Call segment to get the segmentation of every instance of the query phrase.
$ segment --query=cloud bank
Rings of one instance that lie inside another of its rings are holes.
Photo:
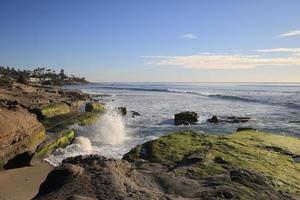
[[[284,48],[279,48],[275,49],[268,49],[258,50],[256,51],[264,54],[249,55],[245,54],[217,54],[211,53],[190,55],[178,56],[148,56],[144,57],[147,65],[166,66],[178,66],[183,68],[192,69],[246,69],[258,67],[263,66],[300,66],[300,52],[298,48],[294,49]],[[288,56],[279,56],[275,57],[271,55],[265,55],[265,53],[272,53],[275,52],[289,52]]]

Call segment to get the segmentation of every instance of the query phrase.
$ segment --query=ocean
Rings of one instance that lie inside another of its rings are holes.
[[[212,134],[221,135],[228,134],[235,131],[239,127],[250,127],[260,130],[279,134],[292,135],[300,138],[300,84],[256,83],[137,83],[94,83],[92,84],[76,86],[69,86],[66,88],[79,89],[89,94],[100,95],[95,98],[100,101],[105,102],[109,109],[107,113],[94,125],[87,127],[73,126],[78,135],[73,144],[64,149],[58,149],[46,160],[54,165],[58,165],[63,158],[84,154],[98,154],[115,158],[120,158],[133,147],[146,141],[154,139],[168,133],[187,129]],[[199,120],[195,125],[187,126],[174,126],[174,114],[183,111],[195,111],[199,116]],[[211,124],[206,121],[214,115],[219,116],[227,116],[250,117],[251,119],[245,123],[227,123]],[[117,107],[127,107],[127,116],[121,116],[116,110]],[[138,112],[141,116],[132,116],[132,111]]]

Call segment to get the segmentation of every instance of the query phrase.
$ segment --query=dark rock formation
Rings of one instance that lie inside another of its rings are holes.
[[[206,121],[209,121],[207,122],[214,123],[218,123],[219,121],[217,117],[218,116],[214,116]]]
[[[257,130],[251,127],[238,127],[236,131],[237,132],[244,131],[246,131],[255,130],[253,131]]]
[[[248,117],[244,117],[228,116],[224,116],[216,117],[218,116],[214,116],[206,121],[209,121],[207,122],[214,123],[245,123],[247,122],[252,118]]]
[[[190,125],[196,123],[198,121],[198,117],[197,113],[188,111],[184,111],[186,112],[183,112],[175,114],[175,118],[174,121],[175,125]]]
[[[132,118],[133,117],[137,116],[141,116],[142,115],[138,112],[134,111],[130,111],[131,113]]]
[[[126,115],[127,114],[127,110],[126,107],[118,107],[118,111],[123,115]]]

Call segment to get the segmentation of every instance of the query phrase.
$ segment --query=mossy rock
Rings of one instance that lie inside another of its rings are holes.
[[[70,106],[65,103],[59,103],[61,104],[57,104],[46,106],[47,107],[38,108],[34,108],[30,110],[32,113],[36,114],[38,119],[41,120],[55,116],[64,114],[68,113],[72,111]]]
[[[292,137],[272,134],[251,130],[242,131],[226,136],[219,136],[197,133],[189,131],[179,132],[168,135],[152,141],[147,142],[132,149],[129,153],[125,154],[123,158],[131,162],[136,162],[140,160],[145,160],[149,162],[158,163],[167,166],[172,173],[177,176],[192,176],[196,179],[202,179],[207,176],[212,177],[219,177],[221,176],[228,177],[229,181],[225,181],[228,187],[236,187],[236,184],[242,184],[245,190],[244,192],[249,191],[248,198],[244,199],[249,199],[253,193],[261,187],[269,187],[275,191],[287,195],[296,196],[300,196],[300,164],[293,159],[300,156],[300,139]],[[235,179],[238,173],[239,177]]]
[[[88,102],[90,103],[86,103],[85,107],[85,111],[88,112],[104,112],[105,110],[105,105],[103,103],[95,102]]]
[[[101,116],[101,112],[85,112],[83,113],[78,111],[74,111],[74,112],[69,113],[52,117],[53,118],[48,118],[41,121],[44,126],[48,131],[55,132],[69,128],[72,125],[77,124],[81,126],[85,126],[94,124]]]
[[[184,111],[186,112],[182,112],[175,114],[174,119],[175,126],[176,125],[188,125],[196,123],[198,121],[198,117],[197,113],[189,111]]]
[[[39,145],[32,158],[32,160],[45,158],[46,157],[52,153],[55,149],[59,148],[63,148],[70,144],[74,138],[75,136],[75,134],[73,130],[64,130],[62,131],[61,131],[54,136],[49,133],[48,134],[49,139],[45,141]]]

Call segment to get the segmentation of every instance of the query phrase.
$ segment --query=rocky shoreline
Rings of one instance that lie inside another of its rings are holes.
[[[98,155],[82,156],[67,159],[50,173],[45,181],[41,186],[38,194],[34,199],[40,200],[45,199],[83,199],[87,200],[96,199],[201,199],[209,200],[220,199],[271,199],[275,200],[290,199],[299,199],[300,189],[300,163],[294,159],[300,156],[300,140],[292,137],[276,135],[251,130],[243,131],[220,137],[206,134],[201,134],[188,131],[174,133],[143,144],[136,147],[124,156],[122,160],[106,158]]]
[[[137,146],[120,159],[112,159],[97,155],[80,156],[65,159],[62,164],[51,171],[44,182],[40,186],[38,194],[33,199],[68,199],[81,200],[106,199],[212,199],[299,199],[300,193],[300,139],[292,137],[261,132],[250,128],[240,128],[237,132],[224,136],[217,136],[187,131],[173,133]],[[36,166],[56,149],[64,147],[71,144],[77,132],[69,128],[72,124],[83,126],[94,124],[105,111],[105,105],[93,100],[92,96],[85,94],[78,90],[68,90],[57,87],[53,87],[38,85],[25,85],[15,82],[7,83],[0,79],[0,169],[4,170],[29,166]],[[191,125],[197,121],[197,114],[193,112],[184,112],[175,114],[174,125]],[[219,116],[213,116],[207,123],[242,123],[250,118]],[[122,115],[127,115],[126,107],[120,107],[119,110]],[[46,169],[45,174],[52,169],[45,167],[38,170]],[[131,113],[132,117],[141,115],[138,113]],[[0,187],[0,199],[5,199],[1,194]]]
[[[44,86],[35,84],[31,85],[25,85],[12,81],[8,84],[0,80],[0,145],[0,169],[8,169],[25,166],[29,166],[32,163],[41,160],[53,152],[57,148],[64,147],[71,143],[75,136],[74,131],[68,128],[73,124],[78,124],[82,126],[88,125],[94,123],[100,115],[105,109],[103,104],[97,103],[92,101],[92,97],[78,90],[68,90],[57,87]],[[87,105],[87,112],[83,107]]]

